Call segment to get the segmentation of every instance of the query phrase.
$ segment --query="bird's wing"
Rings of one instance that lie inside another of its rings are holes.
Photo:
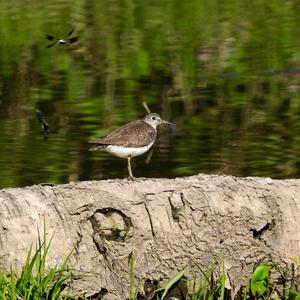
[[[153,127],[146,123],[142,120],[138,120],[127,124],[117,129],[107,136],[103,138],[91,141],[89,142],[93,144],[104,145],[114,145],[128,147],[143,147],[147,145],[153,141],[156,137],[156,132]]]
[[[74,42],[78,41],[79,37],[78,36],[76,37],[70,38],[69,41],[70,43],[74,43]]]
[[[53,42],[55,43],[50,44],[47,46],[45,47],[48,48],[49,48],[55,45],[57,42]]]
[[[75,28],[71,29],[71,30],[68,34],[69,37],[74,31],[76,29]]]
[[[55,38],[56,37],[46,34],[46,38],[49,40],[54,40]]]

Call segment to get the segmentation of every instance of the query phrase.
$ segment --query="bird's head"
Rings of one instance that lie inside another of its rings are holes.
[[[150,125],[154,128],[161,124],[166,124],[171,126],[175,126],[175,124],[169,122],[164,120],[156,113],[149,113],[149,114],[145,116],[144,121]]]

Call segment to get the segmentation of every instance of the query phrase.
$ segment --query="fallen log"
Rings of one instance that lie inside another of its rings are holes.
[[[107,293],[107,299],[127,299],[129,288],[129,260],[133,253],[135,260],[135,276],[142,283],[141,293],[152,283],[161,281],[188,266],[190,271],[194,262],[204,267],[222,255],[227,278],[226,285],[235,296],[245,283],[245,279],[259,262],[274,259],[279,262],[288,262],[294,257],[300,254],[300,180],[273,180],[269,178],[240,178],[228,176],[204,175],[200,174],[196,176],[171,179],[140,179],[134,182],[127,180],[113,180],[76,182],[60,185],[38,185],[22,188],[9,188],[0,190],[0,267],[6,269],[24,264],[29,247],[37,240],[37,228],[41,230],[45,219],[48,238],[54,234],[48,258],[49,265],[59,264],[63,261],[70,250],[74,247],[72,262],[78,273],[88,275],[74,282],[73,290],[82,295],[98,295]]]

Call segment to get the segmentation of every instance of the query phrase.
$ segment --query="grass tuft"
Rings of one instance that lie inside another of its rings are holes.
[[[68,266],[73,250],[69,252],[63,263],[59,266],[55,266],[49,269],[46,267],[46,263],[49,250],[53,237],[47,243],[45,221],[44,224],[44,229],[43,238],[41,239],[39,231],[38,232],[38,240],[34,254],[31,246],[27,254],[27,258],[20,274],[18,272],[11,269],[9,273],[0,272],[0,300],[17,300],[21,299],[28,300],[38,300],[75,299],[74,297],[65,293],[65,289],[74,280],[79,278],[73,274],[73,269],[69,268]]]

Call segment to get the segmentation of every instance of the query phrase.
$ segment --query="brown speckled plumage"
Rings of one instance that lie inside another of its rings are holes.
[[[107,136],[103,138],[90,141],[93,144],[98,144],[95,148],[103,146],[113,145],[126,147],[133,148],[139,147],[143,147],[149,144],[155,140],[156,136],[156,130],[150,125],[143,120],[136,120],[125,125],[115,130]]]

